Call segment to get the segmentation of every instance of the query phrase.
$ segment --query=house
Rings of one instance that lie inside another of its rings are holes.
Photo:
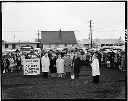
[[[124,41],[120,39],[93,39],[92,41],[93,47],[96,47],[100,48],[104,46],[120,46],[124,45]],[[91,40],[89,39],[84,39],[80,42],[85,46],[83,47],[90,47]]]
[[[22,47],[20,46],[24,46],[28,45],[33,47],[34,48],[39,48],[39,43],[41,42],[2,42],[2,52],[5,52],[6,50],[15,49],[20,49]]]
[[[74,31],[63,31],[59,30],[61,31],[41,31],[41,36],[40,43],[42,44],[43,48],[61,48],[70,47],[74,47],[77,43]]]

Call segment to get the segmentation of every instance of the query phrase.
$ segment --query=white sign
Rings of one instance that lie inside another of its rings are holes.
[[[40,60],[38,59],[25,59],[23,62],[24,71],[24,75],[36,75],[40,74]]]

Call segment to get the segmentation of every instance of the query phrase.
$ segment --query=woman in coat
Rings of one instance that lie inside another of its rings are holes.
[[[69,54],[65,54],[64,59],[64,68],[66,75],[66,77],[70,77],[71,73],[71,69],[72,61]]]
[[[73,60],[74,54],[73,50],[70,54],[70,57],[72,61],[72,66],[73,64]]]
[[[92,70],[93,82],[95,83],[99,83],[99,77],[100,73],[99,66],[99,61],[97,57],[97,54],[95,53],[92,58],[92,65],[91,63]]]
[[[1,60],[1,74],[3,74],[4,68],[4,59],[2,55]]]
[[[123,54],[121,60],[121,71],[125,71],[125,54]]]
[[[57,73],[56,64],[56,57],[52,55],[52,57],[50,59],[50,67],[51,77],[55,77],[55,73]]]
[[[59,53],[58,58],[56,61],[57,72],[59,75],[59,77],[62,77],[64,72],[64,61],[61,57],[61,53],[60,55]]]
[[[10,62],[10,72],[13,72],[14,68],[14,60],[12,56],[9,60]]]
[[[6,64],[5,67],[5,72],[10,72],[10,69],[9,68],[10,64],[9,57],[6,56],[5,63]]]
[[[42,56],[41,62],[42,66],[42,70],[44,77],[48,78],[48,74],[49,70],[50,62],[47,51],[43,57]]]
[[[73,59],[73,63],[74,69],[75,78],[79,78],[79,76],[80,70],[82,65],[79,53],[75,53],[75,55]]]

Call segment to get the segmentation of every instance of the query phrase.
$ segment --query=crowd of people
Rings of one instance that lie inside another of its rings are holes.
[[[125,53],[124,51],[116,52],[118,53],[112,52],[107,53],[101,50],[99,51],[89,51],[85,52],[82,50],[75,50],[69,51],[65,50],[61,51],[56,51],[50,50],[48,51],[43,51],[40,53],[36,53],[32,51],[33,52],[27,53],[23,52],[7,53],[6,55],[2,55],[2,68],[1,66],[2,73],[4,73],[23,70],[23,59],[29,59],[40,58],[41,68],[42,68],[43,76],[47,78],[50,77],[59,77],[61,78],[65,77],[70,78],[73,73],[75,77],[75,78],[79,78],[80,71],[82,67],[84,67],[86,68],[87,66],[96,67],[96,65],[103,66],[110,68],[116,68],[122,70],[120,71],[125,71],[126,69],[126,64]],[[94,62],[93,60],[96,58],[97,60]],[[96,78],[93,78],[97,80],[98,77],[96,76]],[[101,73],[97,72],[99,76],[99,74]],[[98,63],[98,64],[95,64],[95,62]],[[94,72],[93,76],[95,74]],[[97,61],[98,59],[98,62]],[[95,83],[95,80],[94,81]]]

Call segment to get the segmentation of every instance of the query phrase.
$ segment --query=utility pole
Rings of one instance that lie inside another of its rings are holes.
[[[39,41],[39,29],[38,31],[38,43]]]
[[[92,24],[92,20],[89,21],[90,25],[89,28],[90,26],[90,35],[91,37],[90,36],[91,42],[91,49],[92,47],[92,26],[93,28]]]
[[[15,34],[14,36],[14,43],[15,41]]]
[[[90,29],[90,33],[89,36],[90,34],[91,44],[90,43],[91,46],[91,50],[93,46],[92,45],[92,26],[93,28],[92,24],[92,20],[89,21],[90,27],[89,25]],[[91,55],[91,62],[92,60],[92,53]]]

